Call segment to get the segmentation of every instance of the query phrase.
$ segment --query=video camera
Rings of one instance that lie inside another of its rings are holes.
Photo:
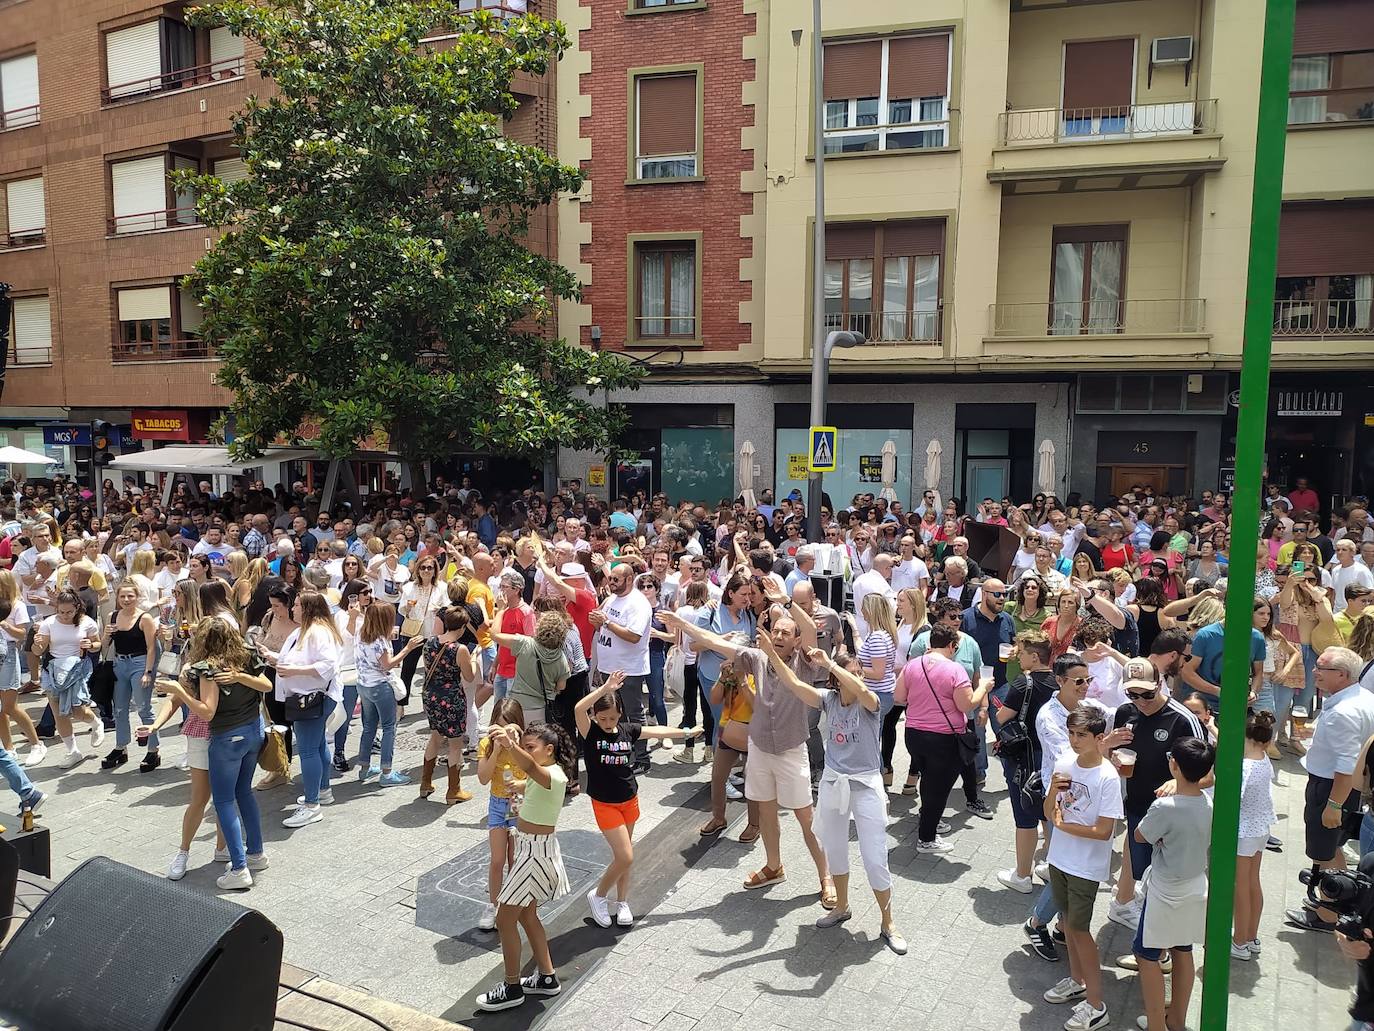
[[[1363,862],[1359,872],[1311,869],[1300,872],[1298,879],[1307,886],[1308,900],[1339,913],[1335,929],[1353,940],[1363,940],[1365,928],[1374,930],[1374,873]]]

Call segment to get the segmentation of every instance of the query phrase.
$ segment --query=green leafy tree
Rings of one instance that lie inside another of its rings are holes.
[[[196,189],[201,218],[228,231],[186,280],[205,308],[203,335],[223,360],[218,382],[234,392],[235,453],[246,458],[313,419],[325,451],[346,456],[364,436],[384,430],[403,459],[414,462],[468,449],[538,457],[561,445],[607,452],[626,422],[623,409],[592,404],[596,390],[637,385],[641,369],[611,354],[590,352],[544,334],[557,298],[578,297],[579,284],[568,270],[524,245],[531,213],[582,184],[582,175],[544,151],[509,139],[501,131],[517,104],[508,88],[516,72],[542,75],[568,45],[562,25],[531,16],[500,20],[485,12],[462,13],[456,0],[224,0],[191,13],[194,25],[223,25],[264,48],[259,68],[277,87],[269,96],[251,98],[233,123],[234,138],[251,174],[235,184],[179,172],[178,181]],[[454,38],[426,45],[422,39],[451,32]]]

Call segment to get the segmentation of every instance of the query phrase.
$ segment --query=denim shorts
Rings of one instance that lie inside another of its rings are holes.
[[[510,814],[510,800],[493,794],[489,799],[487,818],[487,825],[489,829],[496,829],[503,828],[512,829],[517,826],[518,816]]]

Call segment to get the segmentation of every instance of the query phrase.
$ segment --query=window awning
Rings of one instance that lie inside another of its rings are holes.
[[[284,462],[323,460],[329,458],[325,453],[315,449],[295,448],[267,448],[261,457],[238,463],[231,459],[226,447],[170,446],[117,456],[106,468],[120,473],[157,472],[236,476],[245,474],[249,470]]]

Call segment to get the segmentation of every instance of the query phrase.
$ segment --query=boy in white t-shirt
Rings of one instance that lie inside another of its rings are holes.
[[[1046,1001],[1057,1004],[1080,1000],[1064,1026],[1067,1031],[1094,1031],[1109,1024],[1109,1013],[1102,998],[1099,952],[1090,928],[1094,902],[1101,883],[1109,878],[1115,822],[1124,818],[1122,791],[1117,770],[1103,759],[1106,718],[1098,708],[1080,705],[1067,718],[1070,750],[1057,759],[1052,781],[1046,793],[1045,816],[1054,826],[1048,853],[1050,887],[1062,916],[1071,974],[1043,994]]]

